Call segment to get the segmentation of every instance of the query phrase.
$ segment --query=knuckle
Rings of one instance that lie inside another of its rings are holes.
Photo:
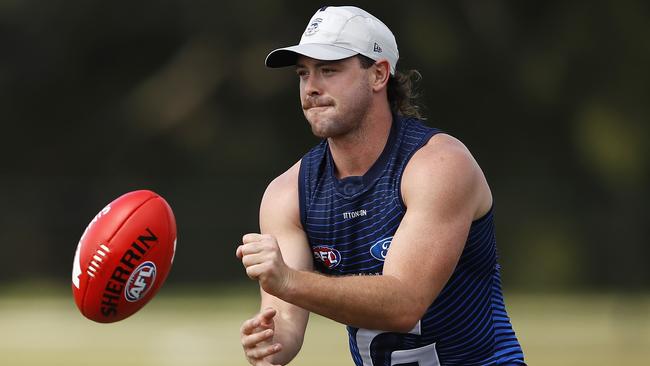
[[[250,347],[244,347],[244,352],[247,358],[251,358],[252,359],[256,358],[255,355],[255,349]]]
[[[262,355],[261,352],[258,348],[254,348],[256,349],[251,349],[249,352],[249,357],[253,358],[254,359],[259,359],[263,357],[263,353]]]
[[[243,323],[242,324],[240,328],[240,333],[243,335],[247,333],[251,327],[250,325],[252,321],[248,320]]]
[[[253,279],[256,279],[259,275],[258,270],[251,267],[247,267],[249,268],[246,268],[246,272],[249,277]]]
[[[251,346],[250,337],[251,336],[242,336],[241,339],[241,343],[245,350]]]
[[[242,259],[242,264],[246,267],[250,266],[251,265],[251,261],[250,256],[244,256]]]

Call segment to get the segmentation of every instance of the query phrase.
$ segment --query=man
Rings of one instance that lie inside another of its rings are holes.
[[[255,366],[284,365],[293,359],[302,345],[309,312],[314,312],[347,325],[352,357],[357,366],[410,365],[523,365],[523,354],[513,331],[503,303],[496,254],[491,193],[481,170],[463,143],[410,117],[417,112],[410,104],[408,78],[396,70],[398,51],[394,36],[384,24],[369,13],[354,7],[324,7],[314,13],[298,45],[272,51],[266,59],[267,67],[295,66],[300,82],[300,96],[304,114],[314,134],[324,140],[268,186],[260,207],[260,233],[246,234],[236,252],[249,277],[259,282],[262,295],[260,313],[242,324],[241,339],[247,361]]]

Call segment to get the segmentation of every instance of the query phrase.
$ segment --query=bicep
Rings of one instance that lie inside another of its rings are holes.
[[[415,300],[425,309],[432,303],[447,282],[454,270],[464,247],[469,227],[469,220],[459,217],[443,216],[413,208],[406,213],[394,237],[385,262],[383,274],[393,276],[401,280],[404,285],[410,288]]]
[[[477,179],[477,166],[467,151],[457,146],[453,145],[440,148],[423,148],[422,154],[416,154],[404,174],[402,184],[402,193],[407,207],[405,215],[394,237],[384,265],[384,274],[397,277],[413,293],[422,313],[433,302],[451,276],[461,256],[473,218],[476,212],[478,200],[477,188],[481,181]]]

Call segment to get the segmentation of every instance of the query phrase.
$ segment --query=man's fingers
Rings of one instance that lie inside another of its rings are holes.
[[[250,335],[246,335],[242,336],[241,341],[242,345],[246,348],[253,348],[258,344],[262,342],[266,341],[272,338],[274,333],[273,329],[267,329]]]
[[[265,249],[264,246],[256,242],[251,242],[253,243],[244,244],[239,246],[236,253],[239,258],[242,259],[245,257],[256,254],[262,253]]]
[[[277,312],[276,310],[272,308],[265,308],[259,315],[262,326],[268,326],[272,324],[274,316],[278,313]]]
[[[250,348],[246,349],[246,356],[252,359],[262,359],[269,356],[279,352],[282,348],[281,344],[277,343],[271,345],[260,347]]]
[[[269,261],[268,256],[268,254],[260,253],[252,253],[250,254],[245,254],[242,258],[242,263],[244,267],[249,267],[257,264],[261,264],[266,262]]]
[[[263,239],[263,235],[258,233],[248,233],[250,234],[245,234],[242,238],[242,242],[245,244],[252,242],[255,242],[260,241]]]
[[[246,267],[246,273],[248,277],[252,280],[258,281],[260,276],[264,271],[265,266],[258,264]]]
[[[261,276],[269,271],[269,264],[267,263],[257,263],[259,264],[254,264],[247,266],[246,266],[245,270],[248,277],[253,280],[260,281]],[[264,289],[268,292],[270,290]]]
[[[279,365],[273,364],[265,360],[261,360],[257,361],[252,361],[254,362],[253,365],[256,366],[281,366],[283,365]]]
[[[236,255],[239,259],[243,259],[244,257],[259,253],[261,252],[263,248],[259,245],[255,243],[249,243],[247,244],[239,245],[236,251]]]
[[[253,334],[258,327],[262,327],[267,328],[273,324],[273,318],[278,312],[274,309],[269,307],[264,309],[254,317],[245,321],[242,325],[241,329],[241,333],[245,335],[249,335]]]
[[[245,335],[249,335],[253,333],[255,329],[259,327],[261,323],[259,318],[255,317],[256,318],[249,319],[245,321],[242,325],[241,329],[241,333]]]
[[[259,251],[259,247],[254,245],[250,245],[250,244],[258,242],[263,239],[261,234],[251,233],[243,236],[242,241],[243,244],[238,246],[236,250],[236,254],[237,258],[242,259],[247,255],[255,253]]]

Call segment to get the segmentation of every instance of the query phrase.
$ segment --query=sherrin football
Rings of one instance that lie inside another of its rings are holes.
[[[176,224],[174,215],[168,203],[159,195],[149,190],[139,190],[124,194],[103,208],[90,222],[83,233],[77,247],[73,264],[72,287],[75,303],[82,314],[89,319],[102,323],[109,323],[123,320],[138,311],[153,298],[167,278],[173,262],[176,244]]]

